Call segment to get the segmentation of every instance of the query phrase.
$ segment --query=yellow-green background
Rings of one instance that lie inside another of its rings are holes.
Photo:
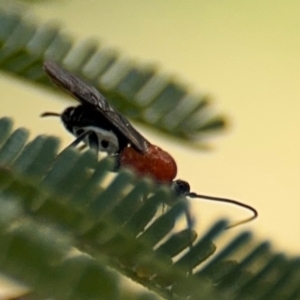
[[[214,147],[212,152],[201,152],[174,141],[169,142],[165,138],[139,127],[142,132],[153,142],[168,150],[178,161],[179,177],[189,181],[194,191],[205,194],[236,198],[256,207],[260,214],[257,220],[242,227],[230,230],[229,235],[244,229],[252,229],[260,239],[271,238],[277,250],[285,250],[292,254],[300,254],[300,182],[300,150],[300,2],[295,0],[278,1],[238,0],[181,1],[93,0],[37,1],[30,5],[31,9],[23,12],[31,19],[33,14],[41,21],[57,19],[79,38],[94,37],[100,40],[107,46],[116,47],[124,54],[140,60],[158,63],[164,71],[176,74],[196,91],[207,92],[213,96],[215,110],[227,114],[231,121],[231,128],[223,137],[212,140]],[[73,138],[67,134],[56,119],[39,119],[39,113],[47,110],[60,112],[67,105],[45,91],[18,81],[1,72],[0,77],[1,98],[0,103],[1,115],[13,116],[18,124],[30,128],[33,134],[40,133],[54,134],[63,138],[66,146]],[[238,220],[248,215],[246,211],[226,205],[203,202],[194,202],[190,205],[197,220],[197,229],[201,234],[216,217],[225,216]]]

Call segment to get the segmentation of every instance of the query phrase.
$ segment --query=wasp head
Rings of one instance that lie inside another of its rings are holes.
[[[186,196],[190,194],[190,187],[189,183],[183,180],[176,180],[172,182],[171,188],[177,196]]]
[[[75,107],[69,107],[65,109],[61,115],[61,119],[63,123],[68,130],[70,130],[71,127],[72,129],[73,117],[75,109]]]

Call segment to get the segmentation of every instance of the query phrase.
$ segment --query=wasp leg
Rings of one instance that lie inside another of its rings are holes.
[[[68,149],[66,148],[71,148],[75,147],[81,142],[85,139],[85,137],[89,136],[92,132],[93,131],[86,131],[84,132],[75,139],[70,145],[65,148]]]
[[[193,249],[193,242],[194,240],[192,230],[194,226],[194,221],[191,215],[191,213],[188,206],[185,210],[185,214],[187,225],[187,227],[191,232],[190,240],[189,251],[192,251]],[[191,276],[193,273],[193,266],[191,262],[189,264],[188,276]]]
[[[90,148],[94,151],[96,152],[94,153],[98,153],[99,149],[99,141],[97,136],[94,132],[90,132],[92,133],[88,136],[89,144]]]
[[[84,150],[84,148],[85,150],[87,146],[88,145],[84,144],[82,145],[77,149],[80,151],[80,152]]]

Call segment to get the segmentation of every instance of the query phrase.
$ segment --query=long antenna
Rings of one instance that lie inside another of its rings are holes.
[[[207,200],[214,201],[223,202],[233,204],[247,209],[253,212],[253,216],[250,217],[241,221],[239,221],[233,224],[226,227],[226,229],[232,228],[242,224],[244,224],[253,220],[258,216],[258,214],[257,210],[249,205],[243,203],[236,200],[225,198],[209,196],[205,195],[197,194],[193,192],[191,192],[186,195],[192,198],[199,198]]]

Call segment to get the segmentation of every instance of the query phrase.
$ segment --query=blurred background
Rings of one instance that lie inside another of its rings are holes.
[[[259,211],[259,217],[256,221],[228,231],[228,235],[234,235],[239,231],[248,229],[253,230],[259,239],[271,239],[276,250],[299,255],[300,249],[296,236],[300,236],[300,189],[299,185],[300,163],[299,119],[300,107],[300,20],[299,16],[300,2],[295,0],[285,1],[257,1],[249,0],[213,1],[191,0],[187,1],[89,0],[22,2],[29,20],[34,16],[38,21],[56,20],[79,39],[94,37],[106,46],[114,48],[138,61],[155,63],[165,72],[173,74],[196,91],[211,94],[215,111],[228,116],[230,126],[226,133],[210,141],[214,149],[205,152],[171,140],[138,126],[150,141],[161,146],[176,158],[179,170],[177,177],[189,181],[194,192],[237,199],[253,206]],[[46,111],[61,111],[69,104],[43,90],[0,72],[1,116],[10,116],[15,119],[16,125],[30,128],[33,135],[45,133],[61,137],[66,147],[73,139],[56,119],[40,119],[40,113]],[[217,217],[228,217],[233,222],[248,216],[248,212],[230,205],[200,201],[191,201],[192,214],[197,218],[196,229],[201,235]]]

